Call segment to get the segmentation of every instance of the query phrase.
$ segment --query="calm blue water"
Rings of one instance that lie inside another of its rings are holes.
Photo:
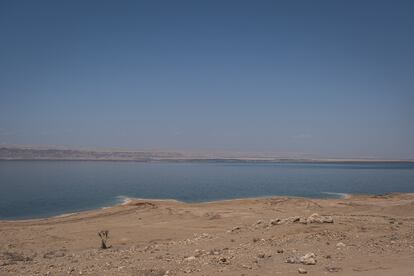
[[[0,219],[15,219],[44,217],[112,205],[120,202],[123,197],[174,199],[190,202],[196,202],[235,198],[277,195],[288,195],[310,197],[326,197],[335,195],[325,193],[358,193],[379,194],[393,192],[414,192],[414,164],[407,163],[391,164],[324,164],[278,163],[274,164],[254,163],[156,163],[57,161],[0,161]]]

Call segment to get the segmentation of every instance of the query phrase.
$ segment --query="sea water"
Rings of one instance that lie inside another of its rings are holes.
[[[0,161],[0,219],[20,219],[45,217],[114,205],[130,198],[165,199],[174,199],[186,202],[203,202],[227,199],[283,195],[318,198],[337,197],[346,194],[381,194],[393,192],[414,192],[414,163],[254,163],[201,162],[177,163],[163,162],[153,163],[90,161]]]

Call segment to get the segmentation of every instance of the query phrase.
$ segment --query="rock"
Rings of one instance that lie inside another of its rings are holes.
[[[323,222],[324,223],[333,223],[334,221],[332,217],[330,216],[325,216]]]
[[[322,223],[322,218],[319,214],[315,213],[311,215],[307,218],[308,223]]]
[[[196,259],[196,257],[195,256],[191,256],[184,259],[187,261],[192,261]]]
[[[274,219],[270,220],[270,224],[273,225],[277,225],[281,224],[281,219],[277,218],[278,219]]]
[[[340,242],[339,241],[336,245],[336,247],[345,247],[346,245],[344,243]]]
[[[279,249],[278,248],[277,253],[282,254],[280,253],[284,253],[284,250],[283,249]]]
[[[220,257],[218,261],[220,264],[229,264],[229,263],[228,259],[224,257]]]
[[[309,224],[310,223],[322,223],[322,216],[317,213],[313,213],[315,214],[310,215],[307,220]]]
[[[15,252],[5,251],[7,252],[2,252],[3,258],[2,256],[2,260],[4,258],[7,263],[13,264],[16,262],[21,262],[19,261],[26,262],[31,261],[34,259],[31,257],[25,256],[21,253]]]
[[[299,274],[307,274],[307,270],[303,269],[304,268],[299,268],[298,271]]]
[[[290,256],[286,259],[286,263],[294,264],[299,263],[300,263],[300,260],[295,256]]]
[[[194,251],[195,257],[199,257],[205,254],[205,251],[203,250],[197,249]]]
[[[307,218],[307,222],[310,223],[333,223],[333,218],[330,216],[322,216],[316,213],[313,214]]]
[[[65,254],[64,250],[51,250],[53,251],[46,252],[43,256],[43,258],[50,259],[61,257],[64,257],[65,255]]]
[[[215,250],[210,250],[209,253],[209,255],[218,255],[221,253],[219,251]]]
[[[300,261],[300,263],[307,265],[315,265],[316,263],[316,257],[314,253],[307,253],[307,254],[303,256],[299,259]]]
[[[239,226],[235,226],[237,227],[234,227],[230,230],[226,232],[234,232],[239,230],[242,228]]]
[[[328,266],[324,268],[326,269],[325,270],[329,272],[339,272],[343,269],[342,268],[338,267],[332,267]]]
[[[316,213],[313,214],[307,218],[303,218],[298,216],[288,217],[290,218],[270,220],[270,225],[277,225],[291,223],[299,223],[303,224],[314,223],[333,223],[333,218],[330,216],[322,216]]]
[[[206,233],[202,233],[200,236],[200,238],[206,238],[211,239],[212,237],[210,234]]]

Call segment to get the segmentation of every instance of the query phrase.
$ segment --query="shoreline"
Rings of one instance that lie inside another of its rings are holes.
[[[264,196],[221,199],[208,201],[192,202],[181,201],[176,199],[144,198],[139,198],[124,196],[115,196],[115,198],[120,198],[120,201],[115,203],[112,205],[107,205],[79,211],[70,212],[54,215],[49,216],[28,218],[16,219],[0,219],[0,223],[3,222],[18,222],[42,220],[49,220],[54,218],[58,218],[67,217],[75,215],[82,215],[82,213],[92,212],[102,210],[108,210],[115,207],[120,206],[127,206],[136,202],[173,202],[181,204],[195,205],[212,204],[224,202],[235,202],[249,200],[260,200],[276,198],[290,198],[320,200],[335,200],[348,199],[353,196],[357,196],[358,194],[339,193],[333,192],[321,192],[321,194],[336,195],[339,197],[306,197],[302,196],[282,195],[274,195]],[[376,196],[373,193],[372,196]]]
[[[192,206],[201,206],[211,204],[230,203],[234,202],[235,203],[245,201],[263,200],[280,199],[292,199],[315,200],[322,200],[326,201],[333,200],[348,200],[360,196],[374,197],[379,196],[386,196],[396,194],[405,194],[409,195],[414,193],[399,193],[401,192],[382,194],[352,194],[346,193],[324,192],[320,193],[322,194],[337,195],[337,197],[306,197],[302,196],[280,195],[259,196],[253,197],[248,197],[224,199],[213,200],[209,201],[189,202],[182,201],[175,199],[143,198],[123,196],[117,196],[114,198],[120,198],[120,200],[112,205],[107,205],[99,207],[77,211],[42,217],[15,219],[0,219],[0,223],[5,222],[26,222],[45,221],[55,219],[63,218],[96,212],[108,210],[121,206],[127,206],[132,205],[137,202],[158,202],[173,203]]]

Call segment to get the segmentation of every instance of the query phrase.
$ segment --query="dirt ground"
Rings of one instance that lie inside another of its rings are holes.
[[[234,200],[195,204],[189,204],[173,201],[136,200],[120,206],[45,219],[18,221],[0,221],[0,275],[206,275],[376,275],[414,275],[414,194],[392,194],[380,196],[353,196],[343,199],[312,199],[285,197]],[[102,230],[109,230],[108,249],[100,249],[101,240],[97,233]]]

